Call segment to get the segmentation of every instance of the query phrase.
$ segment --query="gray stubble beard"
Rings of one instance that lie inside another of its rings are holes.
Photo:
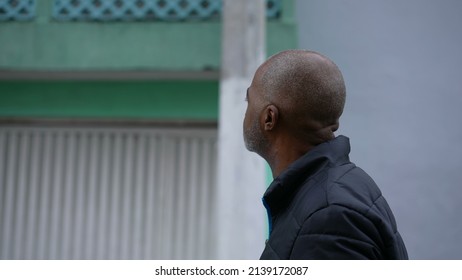
[[[248,129],[244,129],[244,142],[246,147],[250,152],[254,152],[262,156],[262,152],[266,149],[267,144],[264,138],[258,125],[258,121],[254,121]]]

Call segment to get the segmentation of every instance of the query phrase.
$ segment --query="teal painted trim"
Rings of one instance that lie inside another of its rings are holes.
[[[37,23],[42,24],[51,21],[51,19],[52,9],[50,8],[52,4],[51,0],[39,0],[37,4],[37,8],[36,21]]]
[[[218,81],[167,81],[145,82],[117,82],[63,81],[56,82],[42,81],[33,81],[9,82],[1,81],[0,86],[0,117],[32,117],[101,118],[131,118],[181,120],[194,120],[215,121],[218,117]]]
[[[188,71],[202,71],[206,69],[216,70],[220,69],[221,47],[221,22],[124,22],[57,22],[51,20],[51,0],[46,0],[37,1],[38,20],[33,22],[3,22],[0,27],[0,69],[25,70],[70,71],[79,70],[121,70]],[[268,21],[267,28],[267,49],[269,55],[281,50],[297,47],[296,25],[293,19],[293,0],[283,0],[282,19]]]
[[[272,230],[272,222],[270,209],[263,197],[262,200],[266,210],[267,210],[267,226],[265,231],[266,235],[266,238],[269,238],[269,236]],[[266,163],[265,165],[266,183],[267,184],[266,189],[261,193],[265,193],[266,190],[274,180],[270,166]]]
[[[171,71],[180,70],[201,71],[205,69],[219,69],[221,24],[217,22],[173,23],[165,23],[119,22],[115,23],[59,22],[27,23],[7,22],[0,25],[0,68],[20,70],[159,70]]]
[[[281,19],[282,23],[289,23],[294,24],[295,22],[295,4],[294,0],[282,0],[282,4],[281,2],[282,8],[282,15]]]
[[[268,57],[280,51],[284,50],[297,48],[298,44],[297,37],[297,30],[295,25],[290,23],[268,22],[267,25],[267,55]]]
[[[268,186],[272,183],[274,179],[272,175],[272,171],[269,165],[266,162],[265,168],[266,178],[266,182]]]
[[[42,27],[38,24],[8,23],[0,26],[0,41],[5,43],[0,45],[0,68],[20,70],[147,70],[162,70],[169,71],[182,70],[201,71],[205,69],[218,70],[220,66],[221,45],[220,41],[221,23],[198,23],[183,25],[176,23],[106,23],[97,24],[91,23],[54,23],[46,24]],[[267,25],[267,45],[268,55],[284,49],[294,48],[298,45],[295,25],[269,21]]]

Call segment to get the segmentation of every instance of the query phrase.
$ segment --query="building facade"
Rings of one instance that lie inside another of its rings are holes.
[[[215,245],[214,213],[220,202],[215,199],[218,109],[221,44],[221,1],[161,1],[155,0],[123,1],[45,0],[0,1],[0,259],[210,259],[216,256]],[[296,27],[293,16],[293,0],[267,1],[267,55],[296,46]]]

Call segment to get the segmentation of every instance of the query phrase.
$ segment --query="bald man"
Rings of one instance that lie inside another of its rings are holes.
[[[348,137],[333,135],[339,126],[339,120],[344,108],[346,92],[343,78],[339,69],[330,59],[316,52],[300,50],[289,50],[274,55],[259,67],[247,92],[248,105],[244,121],[244,139],[247,149],[258,154],[266,160],[271,168],[274,179],[264,195],[263,202],[267,210],[269,222],[269,238],[260,259],[407,259],[408,255],[391,210],[374,181],[361,169],[349,161],[350,146]]]

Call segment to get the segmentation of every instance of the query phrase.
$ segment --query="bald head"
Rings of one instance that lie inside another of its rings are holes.
[[[316,52],[301,50],[287,50],[279,53],[269,58],[256,72],[259,79],[259,85],[266,99],[275,104],[279,108],[282,122],[296,134],[314,134],[323,141],[333,138],[333,133],[338,127],[338,122],[344,108],[346,91],[344,81],[341,73],[337,66],[328,58]]]
[[[257,69],[251,84],[247,91],[247,106],[243,126],[244,141],[248,150],[255,152],[264,158],[269,164],[275,178],[293,162],[317,145],[334,138],[334,132],[339,128],[339,120],[344,108],[346,91],[343,78],[339,69],[330,59],[316,52],[300,50],[288,50],[277,54],[271,57]]]

